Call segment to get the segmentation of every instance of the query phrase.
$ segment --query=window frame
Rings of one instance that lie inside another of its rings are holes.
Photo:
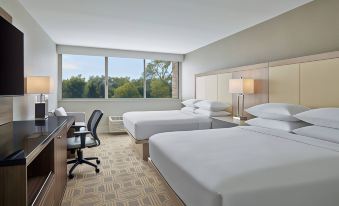
[[[147,59],[143,58],[143,68],[144,80],[143,82],[144,86],[143,93],[143,97],[139,98],[109,98],[108,95],[108,80],[109,78],[108,73],[109,67],[108,69],[109,64],[108,62],[110,56],[92,55],[88,55],[91,56],[100,56],[104,58],[105,72],[105,78],[104,82],[105,86],[105,93],[104,98],[64,98],[62,95],[62,80],[63,82],[62,75],[63,70],[62,67],[62,55],[64,54],[58,54],[58,89],[57,87],[58,93],[58,101],[135,101],[142,100],[140,101],[151,100],[176,100],[180,99],[181,95],[180,89],[181,83],[181,63],[178,61],[170,61],[176,63],[178,68],[177,77],[177,90],[178,94],[177,97],[173,98],[147,98],[147,94],[146,87],[147,86],[146,79],[146,60]],[[84,55],[82,54],[69,54],[72,55]],[[127,57],[125,58],[129,58],[131,57]]]

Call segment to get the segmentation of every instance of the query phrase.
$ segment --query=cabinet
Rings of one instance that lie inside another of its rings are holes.
[[[55,174],[57,180],[59,180],[55,182],[55,205],[60,205],[62,200],[63,194],[66,186],[67,180],[67,163],[66,165],[67,159],[67,127],[64,127],[56,136],[54,139],[55,157],[54,167],[55,169]]]
[[[60,205],[62,200],[67,180],[67,133],[74,121],[74,117],[49,117],[48,120],[38,121],[22,121],[9,123],[0,127],[0,135],[4,141],[0,142],[0,151],[6,151],[0,154],[0,206],[5,205],[22,205],[47,206]]]

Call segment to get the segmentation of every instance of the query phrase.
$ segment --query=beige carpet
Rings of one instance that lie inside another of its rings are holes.
[[[104,134],[100,136],[102,144],[98,147],[84,150],[84,156],[97,156],[101,159],[100,169],[100,173],[96,174],[93,168],[84,164],[77,167],[74,172],[75,178],[68,181],[64,197],[62,203],[63,206],[73,205],[80,206],[91,205],[134,206],[142,205],[159,206],[174,206],[179,205],[173,195],[154,169],[138,157],[130,140],[127,135],[114,135]]]

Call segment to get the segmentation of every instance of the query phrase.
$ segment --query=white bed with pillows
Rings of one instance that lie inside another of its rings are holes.
[[[182,102],[184,106],[181,110],[157,111],[140,111],[128,112],[123,114],[123,122],[125,127],[130,134],[135,140],[140,141],[147,140],[153,135],[158,133],[174,131],[187,131],[192,130],[211,129],[211,117],[216,116],[226,116],[230,114],[224,110],[231,105],[223,103],[214,101],[202,100],[190,99]]]
[[[284,104],[263,104],[246,110],[258,118],[247,121],[250,126],[242,126],[229,128],[193,131],[170,132],[153,135],[149,141],[150,157],[153,163],[167,182],[182,201],[189,206],[311,206],[339,206],[339,108],[327,108],[310,110],[304,106]],[[168,147],[169,143],[173,147]]]

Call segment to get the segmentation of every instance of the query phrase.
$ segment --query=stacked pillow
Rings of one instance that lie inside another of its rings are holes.
[[[292,130],[310,125],[293,116],[299,113],[304,112],[309,110],[309,108],[299,105],[288,104],[280,103],[267,103],[265,104],[257,105],[253,107],[246,109],[245,111],[252,115],[258,117],[253,119],[246,121],[247,124],[255,126],[268,128],[281,130],[289,132],[294,131]]]
[[[194,104],[198,109],[195,110],[195,113],[200,114],[211,117],[226,116],[230,115],[231,114],[225,111],[231,105],[224,103],[215,101],[203,100],[198,102],[197,102]]]
[[[297,118],[308,123],[313,125],[293,130],[293,132],[299,135],[307,136],[332,142],[339,143],[339,108],[322,108],[318,109],[315,109],[300,113],[294,116]]]
[[[194,113],[195,109],[196,111],[196,107],[197,106],[193,105],[201,100],[193,99],[189,99],[184,101],[181,103],[185,106],[181,109],[182,112],[193,113]]]

